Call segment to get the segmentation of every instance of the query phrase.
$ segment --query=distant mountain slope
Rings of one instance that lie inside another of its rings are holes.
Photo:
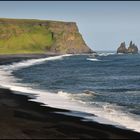
[[[20,54],[29,53],[56,53],[60,54],[71,53],[90,53],[92,50],[87,46],[78,30],[76,23],[72,22],[66,22],[54,21],[44,20],[24,19],[2,19],[1,17],[0,22],[0,54]]]

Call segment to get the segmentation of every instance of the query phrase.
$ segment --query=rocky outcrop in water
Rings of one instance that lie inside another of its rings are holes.
[[[117,50],[117,53],[127,53],[127,49],[125,43],[126,42],[122,42]]]
[[[125,43],[126,42],[122,42],[117,50],[117,53],[122,53],[126,54],[129,53],[134,54],[138,53],[138,47],[131,41],[127,50]]]
[[[127,50],[127,53],[138,53],[138,47],[133,43],[131,42],[133,41],[131,41],[129,46]]]

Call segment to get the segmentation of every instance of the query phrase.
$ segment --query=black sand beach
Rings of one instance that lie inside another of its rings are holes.
[[[0,139],[67,139],[65,138],[72,139],[78,139],[82,138],[93,139],[106,139],[104,138],[111,139],[139,139],[140,137],[140,133],[134,132],[130,130],[126,130],[114,127],[114,126],[109,125],[105,125],[94,122],[86,121],[82,121],[82,118],[69,116],[64,115],[55,113],[56,112],[68,112],[67,110],[63,110],[49,107],[41,106],[43,104],[39,103],[30,101],[27,100],[31,97],[28,97],[24,95],[15,94],[11,91],[7,89],[0,88]],[[12,62],[13,60],[18,61],[22,59],[26,59],[30,57],[24,56],[15,57],[9,56],[10,57],[1,56],[0,59],[0,65],[3,64],[8,64]],[[36,58],[39,56],[33,56],[29,58]]]
[[[14,94],[9,90],[5,89],[0,89],[0,109],[1,113],[0,118],[0,139],[34,139],[40,139],[38,138],[46,139],[50,139],[56,138],[54,139],[62,138],[60,139],[67,138],[77,138],[75,139],[84,138],[100,138],[98,139],[104,138],[113,139],[124,138],[129,139],[136,138],[140,138],[140,133],[138,133],[113,127],[114,126],[104,125],[94,122],[84,122],[81,120],[82,118],[67,116],[54,113],[55,111],[62,112],[67,110],[63,110],[49,107],[44,107],[39,103],[28,101],[29,98],[27,96]]]
[[[10,63],[14,62],[18,62],[22,60],[32,59],[39,58],[48,57],[52,56],[56,56],[56,54],[8,54],[4,55],[0,55],[0,65],[10,64]],[[59,53],[58,55],[60,55]]]

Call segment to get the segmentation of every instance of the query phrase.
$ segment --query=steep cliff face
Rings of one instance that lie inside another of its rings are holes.
[[[79,33],[76,23],[60,23],[62,24],[54,23],[50,23],[50,27],[49,29],[53,34],[53,39],[55,40],[50,49],[50,51],[56,52],[67,53],[87,53],[91,52],[91,48],[90,50],[84,41],[81,34]]]
[[[0,53],[51,53],[56,53],[60,54],[71,53],[91,53],[92,51],[86,44],[82,37],[82,36],[79,32],[77,25],[73,22],[66,22],[52,21],[42,20],[12,19],[0,19]]]

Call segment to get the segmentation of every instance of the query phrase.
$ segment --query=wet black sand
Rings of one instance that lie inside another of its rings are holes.
[[[41,106],[41,104],[27,100],[30,98],[24,95],[13,94],[10,90],[4,89],[0,89],[0,139],[4,138],[17,139],[21,138],[25,139],[46,138],[79,138],[114,138],[140,138],[140,133],[133,132],[128,130],[119,129],[109,125],[104,125],[94,122],[86,122],[82,121],[82,118],[77,117],[73,117],[60,114],[56,114],[55,112],[64,112],[68,110],[63,110],[54,108]]]
[[[7,89],[0,88],[0,139],[55,139],[67,139],[65,138],[72,139],[87,138],[87,139],[91,138],[92,139],[106,139],[104,138],[111,139],[133,139],[131,138],[139,139],[140,137],[140,133],[135,132],[133,131],[121,129],[110,125],[105,125],[94,122],[93,122],[87,121],[89,122],[82,121],[82,118],[63,115],[61,114],[57,114],[54,112],[67,112],[67,110],[63,110],[49,107],[42,106],[42,104],[40,103],[33,102],[27,100],[31,97],[28,97],[24,95],[15,94],[11,91]],[[19,61],[19,59],[26,59],[28,58],[24,56],[14,57],[11,56],[9,57],[5,56],[7,57],[0,57],[0,64],[5,64],[13,62],[13,60],[15,60]],[[33,56],[35,57],[29,57],[32,58],[40,58],[37,56]]]

